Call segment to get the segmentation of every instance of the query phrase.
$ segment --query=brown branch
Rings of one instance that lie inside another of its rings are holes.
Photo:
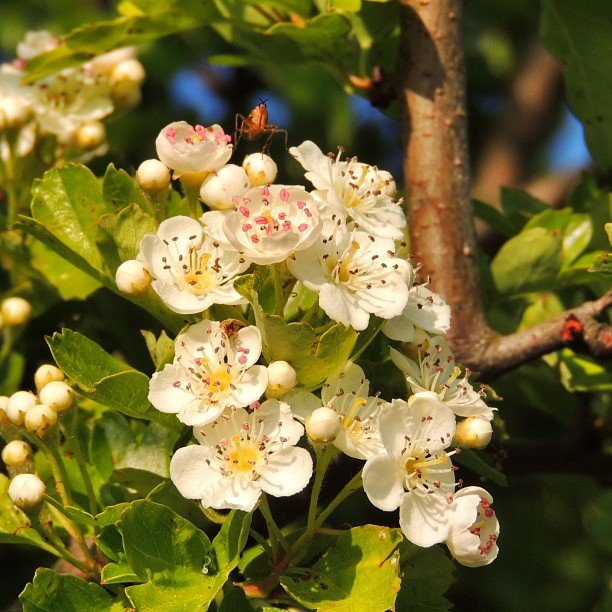
[[[499,336],[486,322],[481,296],[471,202],[464,86],[465,73],[461,34],[462,4],[461,0],[401,0],[401,37],[398,70],[399,98],[404,110],[405,168],[408,213],[410,220],[411,250],[416,260],[422,264],[422,274],[430,277],[432,289],[442,295],[452,309],[452,324],[447,340],[460,361],[485,379],[564,346],[561,336],[565,319],[571,312],[582,324],[585,343],[596,355],[610,355],[609,328],[595,327],[592,320],[610,305],[610,295],[572,310],[565,315],[539,325],[529,330],[508,336]]]

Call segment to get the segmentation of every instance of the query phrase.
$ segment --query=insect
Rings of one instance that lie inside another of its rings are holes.
[[[268,122],[268,111],[266,105],[266,100],[260,100],[260,103],[254,108],[250,112],[246,118],[240,114],[236,114],[235,125],[235,136],[234,140],[236,147],[242,136],[249,140],[255,140],[264,134],[268,134],[263,150],[265,153],[269,148],[271,139],[274,135],[280,133],[284,134],[285,148],[287,148],[288,134],[286,130]]]

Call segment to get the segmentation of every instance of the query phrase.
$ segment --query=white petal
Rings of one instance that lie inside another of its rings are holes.
[[[248,478],[233,477],[235,478],[222,477],[217,484],[214,490],[210,489],[202,499],[202,505],[219,509],[237,509],[249,512],[255,508],[261,494],[261,488],[258,480],[256,483]]]
[[[367,460],[363,470],[363,487],[371,503],[376,507],[385,511],[392,511],[398,508],[406,494],[403,488],[403,473],[398,462],[395,458],[385,454],[380,454]]]
[[[219,478],[219,474],[212,470],[207,463],[212,454],[209,448],[197,445],[193,445],[181,448],[173,455],[170,464],[170,478],[181,494],[188,499],[201,499],[204,491],[214,484],[215,481]]]
[[[412,493],[406,495],[400,507],[400,526],[407,539],[418,546],[429,547],[446,539],[452,526],[452,510],[450,505],[443,496],[436,494],[422,496]]]
[[[404,316],[399,316],[386,320],[380,329],[389,339],[405,342],[411,342],[414,338],[415,327],[412,321],[408,318]]]
[[[167,364],[161,372],[156,372],[150,381],[148,398],[151,403],[158,410],[165,413],[177,413],[186,406],[190,405],[194,398],[193,394],[189,391],[181,387],[175,386],[176,381],[182,381],[184,374],[180,367],[173,364]]]
[[[239,407],[246,406],[256,401],[262,396],[266,389],[268,384],[268,369],[264,366],[256,365],[251,367],[243,373],[239,382],[228,398],[232,405]]]
[[[282,497],[295,494],[303,490],[307,485],[312,475],[313,469],[313,463],[311,455],[306,449],[293,447],[283,449],[271,457],[260,481],[262,490],[276,497]]]

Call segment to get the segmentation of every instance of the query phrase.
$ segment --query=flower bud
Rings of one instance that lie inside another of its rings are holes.
[[[316,443],[322,443],[333,442],[338,434],[341,426],[338,414],[330,408],[322,407],[315,410],[307,417],[305,426],[306,432],[310,440]]]
[[[32,113],[30,105],[24,100],[20,98],[11,96],[6,96],[0,102],[0,130],[11,130],[21,128],[29,119]]]
[[[272,158],[265,154],[261,153],[254,153],[245,157],[242,165],[249,179],[251,186],[255,187],[261,185],[273,183],[276,179],[278,170],[277,165]]]
[[[102,54],[92,59],[89,64],[98,74],[109,74],[116,66],[124,61],[132,59],[136,56],[136,51],[135,47],[123,47],[118,49]]]
[[[91,150],[100,146],[105,141],[106,135],[106,131],[104,125],[98,121],[91,121],[80,126],[75,133],[75,143],[78,148],[85,150]]]
[[[23,426],[25,414],[29,408],[33,406],[37,403],[37,399],[35,395],[28,391],[19,391],[10,396],[5,411],[7,416],[12,423],[17,426]]]
[[[217,171],[212,173],[205,178],[200,188],[200,199],[210,208],[214,210],[222,210],[233,209],[238,200],[250,187],[249,179],[244,169],[234,164],[227,164]]]
[[[120,62],[113,67],[110,74],[110,81],[112,85],[121,81],[130,81],[139,85],[144,82],[146,74],[143,66],[138,59],[132,58]]]
[[[129,260],[122,263],[117,269],[115,277],[115,281],[119,291],[127,295],[137,295],[145,292],[151,283],[152,277],[139,260]]]
[[[492,427],[489,420],[481,417],[468,417],[458,423],[454,437],[454,442],[459,445],[477,449],[484,449],[490,442],[492,435]]]
[[[54,411],[58,413],[61,413],[67,410],[72,404],[74,400],[74,391],[68,384],[62,381],[51,381],[40,390],[39,395],[41,403],[46,405]]]
[[[2,459],[6,466],[10,468],[20,467],[32,461],[32,449],[28,443],[20,440],[13,440],[6,445],[2,451]]]
[[[112,86],[111,93],[112,101],[118,109],[128,109],[133,108],[139,104],[142,96],[140,86],[132,81],[128,80],[123,80],[116,83]]]
[[[24,421],[26,429],[34,433],[39,438],[44,438],[48,432],[56,423],[58,418],[57,413],[48,406],[44,404],[37,404],[27,410]]]
[[[8,490],[8,495],[15,505],[22,510],[29,510],[34,508],[42,502],[46,491],[46,486],[39,477],[33,474],[19,474],[11,480]]]
[[[266,393],[270,397],[276,397],[288,392],[297,384],[297,375],[295,370],[290,364],[285,361],[276,361],[268,364],[268,385]]]
[[[159,191],[167,189],[170,184],[170,171],[168,167],[160,161],[156,159],[148,159],[141,163],[136,172],[136,180],[141,188],[146,191]]]
[[[10,297],[1,302],[0,311],[3,317],[5,325],[12,326],[22,325],[29,320],[31,313],[31,306],[29,302],[23,298],[19,297]]]
[[[34,378],[36,388],[39,392],[47,383],[54,381],[61,381],[65,380],[65,375],[62,370],[51,364],[44,364],[39,367],[35,373]]]

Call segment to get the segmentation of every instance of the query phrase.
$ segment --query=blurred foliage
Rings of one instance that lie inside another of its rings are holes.
[[[32,300],[36,317],[19,339],[14,354],[0,373],[3,394],[16,390],[50,354],[42,338],[66,326],[96,343],[92,349],[107,365],[120,356],[136,368],[122,375],[137,377],[154,369],[141,328],[160,335],[159,311],[153,303],[143,309],[109,292],[111,277],[122,254],[135,247],[120,239],[121,211],[133,201],[142,228],[152,224],[147,201],[136,197],[120,203],[113,199],[113,182],[126,180],[109,163],[131,172],[144,159],[154,156],[154,141],[160,127],[175,119],[212,123],[215,96],[224,102],[213,118],[231,130],[236,113],[247,114],[260,97],[269,97],[270,120],[288,129],[290,146],[308,138],[331,150],[342,144],[350,154],[392,171],[401,186],[400,125],[384,91],[360,87],[378,73],[391,74],[396,64],[397,2],[280,0],[266,3],[132,0],[119,3],[119,15],[110,1],[3,0],[0,53],[7,60],[26,30],[46,28],[57,34],[71,32],[64,46],[32,65],[32,76],[86,59],[91,53],[135,42],[147,71],[141,107],[109,125],[110,152],[90,165],[93,175],[86,177],[82,170],[64,169],[105,215],[111,239],[101,240],[93,219],[76,220],[71,229],[82,234],[72,243],[64,225],[53,227],[44,198],[35,199],[32,221],[22,220],[22,228],[40,240],[26,258],[21,241],[10,235],[2,239],[0,289],[16,291]],[[507,489],[488,482],[502,525],[500,558],[491,566],[475,570],[458,569],[458,580],[448,596],[460,610],[481,608],[578,610],[604,607],[610,557],[609,536],[610,495],[603,487],[611,471],[601,461],[610,424],[610,369],[568,349],[500,377],[493,386],[501,398],[496,441],[486,453],[491,468],[500,466],[508,477]],[[602,258],[609,245],[603,226],[610,218],[610,194],[603,183],[585,175],[562,209],[553,211],[544,203],[516,189],[503,190],[500,211],[476,202],[475,212],[508,239],[502,248],[482,256],[489,322],[502,333],[525,328],[598,295],[609,287],[609,269]],[[539,28],[549,50],[566,64],[567,100],[583,122],[594,161],[605,170],[611,163],[610,105],[609,5],[596,0],[544,2],[541,17],[536,3],[525,0],[509,3],[467,2],[466,45],[471,152],[478,159],[491,128],[507,106],[508,88]],[[29,551],[18,557],[17,549],[0,546],[0,570],[12,580],[0,582],[0,606],[8,605],[32,576]],[[384,524],[390,517],[373,514],[364,499],[356,495],[349,511],[340,509],[334,516],[338,524],[363,519]],[[95,433],[98,440],[123,434],[128,448],[137,447],[124,421],[106,417]],[[178,70],[187,68],[199,86],[200,100],[187,100],[176,93]],[[58,257],[71,247],[77,250],[73,265],[87,263],[95,277],[78,274]],[[298,167],[288,155],[278,155],[282,181],[298,177]],[[47,589],[57,578],[41,570],[27,598],[35,603],[37,589]],[[104,456],[100,470],[139,469]],[[396,384],[379,362],[382,392]],[[103,491],[107,503],[123,490],[117,481]],[[532,174],[547,167],[542,154]],[[183,320],[163,322],[177,332]],[[369,105],[368,95],[387,115]],[[50,345],[61,351],[57,335]],[[105,23],[83,28],[88,21]],[[451,582],[441,575],[444,589]],[[281,152],[280,139],[272,149]]]

